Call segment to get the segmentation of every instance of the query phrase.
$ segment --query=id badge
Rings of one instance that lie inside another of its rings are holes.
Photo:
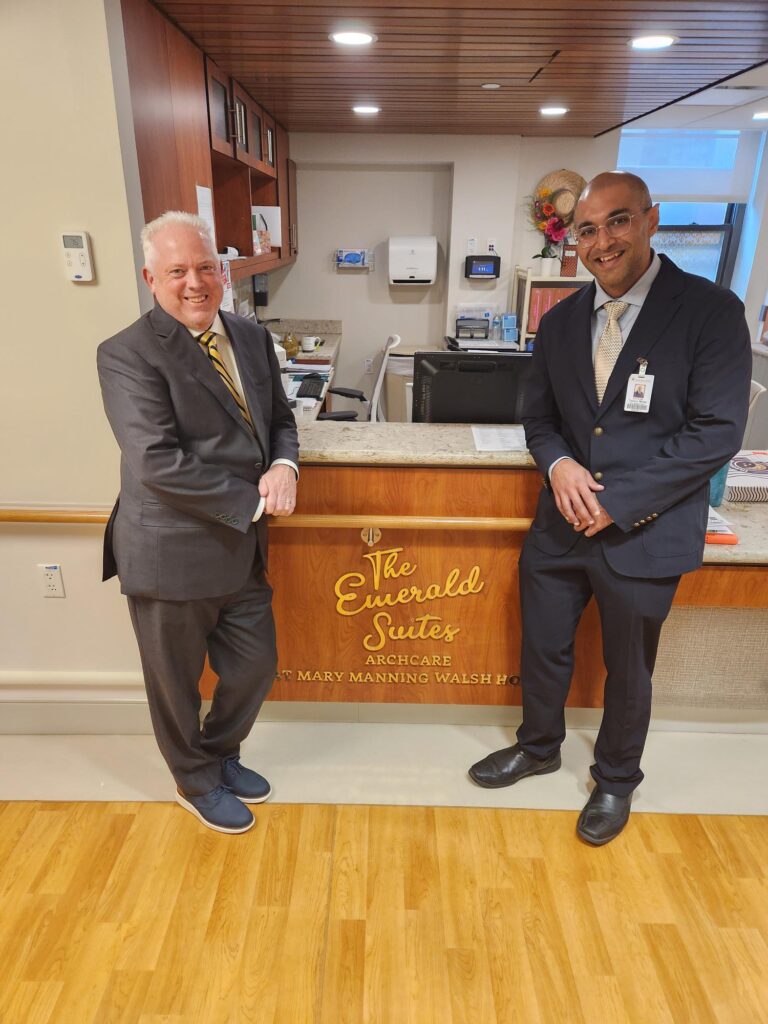
[[[654,380],[654,376],[645,373],[647,362],[639,359],[640,367],[639,373],[631,374],[628,381],[625,399],[624,410],[629,412],[644,413],[649,413]]]

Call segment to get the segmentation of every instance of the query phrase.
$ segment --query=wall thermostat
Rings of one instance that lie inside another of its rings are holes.
[[[481,256],[473,255],[468,255],[465,260],[465,265],[464,274],[466,278],[479,279],[492,279],[500,277],[500,256],[495,254],[486,254]]]
[[[77,282],[93,281],[93,270],[89,237],[85,231],[72,231],[61,236],[64,252],[64,259],[67,276],[70,280]]]

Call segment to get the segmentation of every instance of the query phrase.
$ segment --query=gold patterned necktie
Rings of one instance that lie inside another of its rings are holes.
[[[255,428],[246,404],[231,375],[225,366],[218,348],[217,341],[220,336],[210,330],[199,336],[198,341],[203,349],[207,352],[209,358],[237,405],[243,418],[255,434]]]
[[[607,384],[623,345],[623,340],[619,324],[619,320],[629,307],[629,303],[621,301],[608,301],[603,307],[609,316],[598,341],[594,364],[594,370],[595,384],[598,403],[602,403]]]

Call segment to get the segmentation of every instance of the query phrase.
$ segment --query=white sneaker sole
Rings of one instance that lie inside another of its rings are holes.
[[[241,796],[233,791],[233,793],[242,803],[249,804],[260,804],[267,801],[272,796],[272,788],[270,787],[269,791],[263,796],[254,798]]]
[[[252,818],[249,824],[239,828],[229,828],[218,825],[205,818],[198,810],[177,791],[175,795],[176,801],[185,809],[192,813],[202,824],[211,829],[218,832],[228,834],[239,834],[249,831],[255,824],[255,818]]]

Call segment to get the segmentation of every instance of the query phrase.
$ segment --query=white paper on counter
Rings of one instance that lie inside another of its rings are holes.
[[[723,535],[734,534],[730,527],[730,523],[710,506],[708,512],[708,519],[706,532],[712,534],[719,534]]]
[[[212,196],[212,189],[202,186],[196,185],[196,194],[197,198],[198,214],[209,226],[212,238],[216,240],[215,224],[214,220]]]
[[[522,426],[491,427],[486,426],[472,426],[474,442],[477,451],[527,451],[524,429]]]

